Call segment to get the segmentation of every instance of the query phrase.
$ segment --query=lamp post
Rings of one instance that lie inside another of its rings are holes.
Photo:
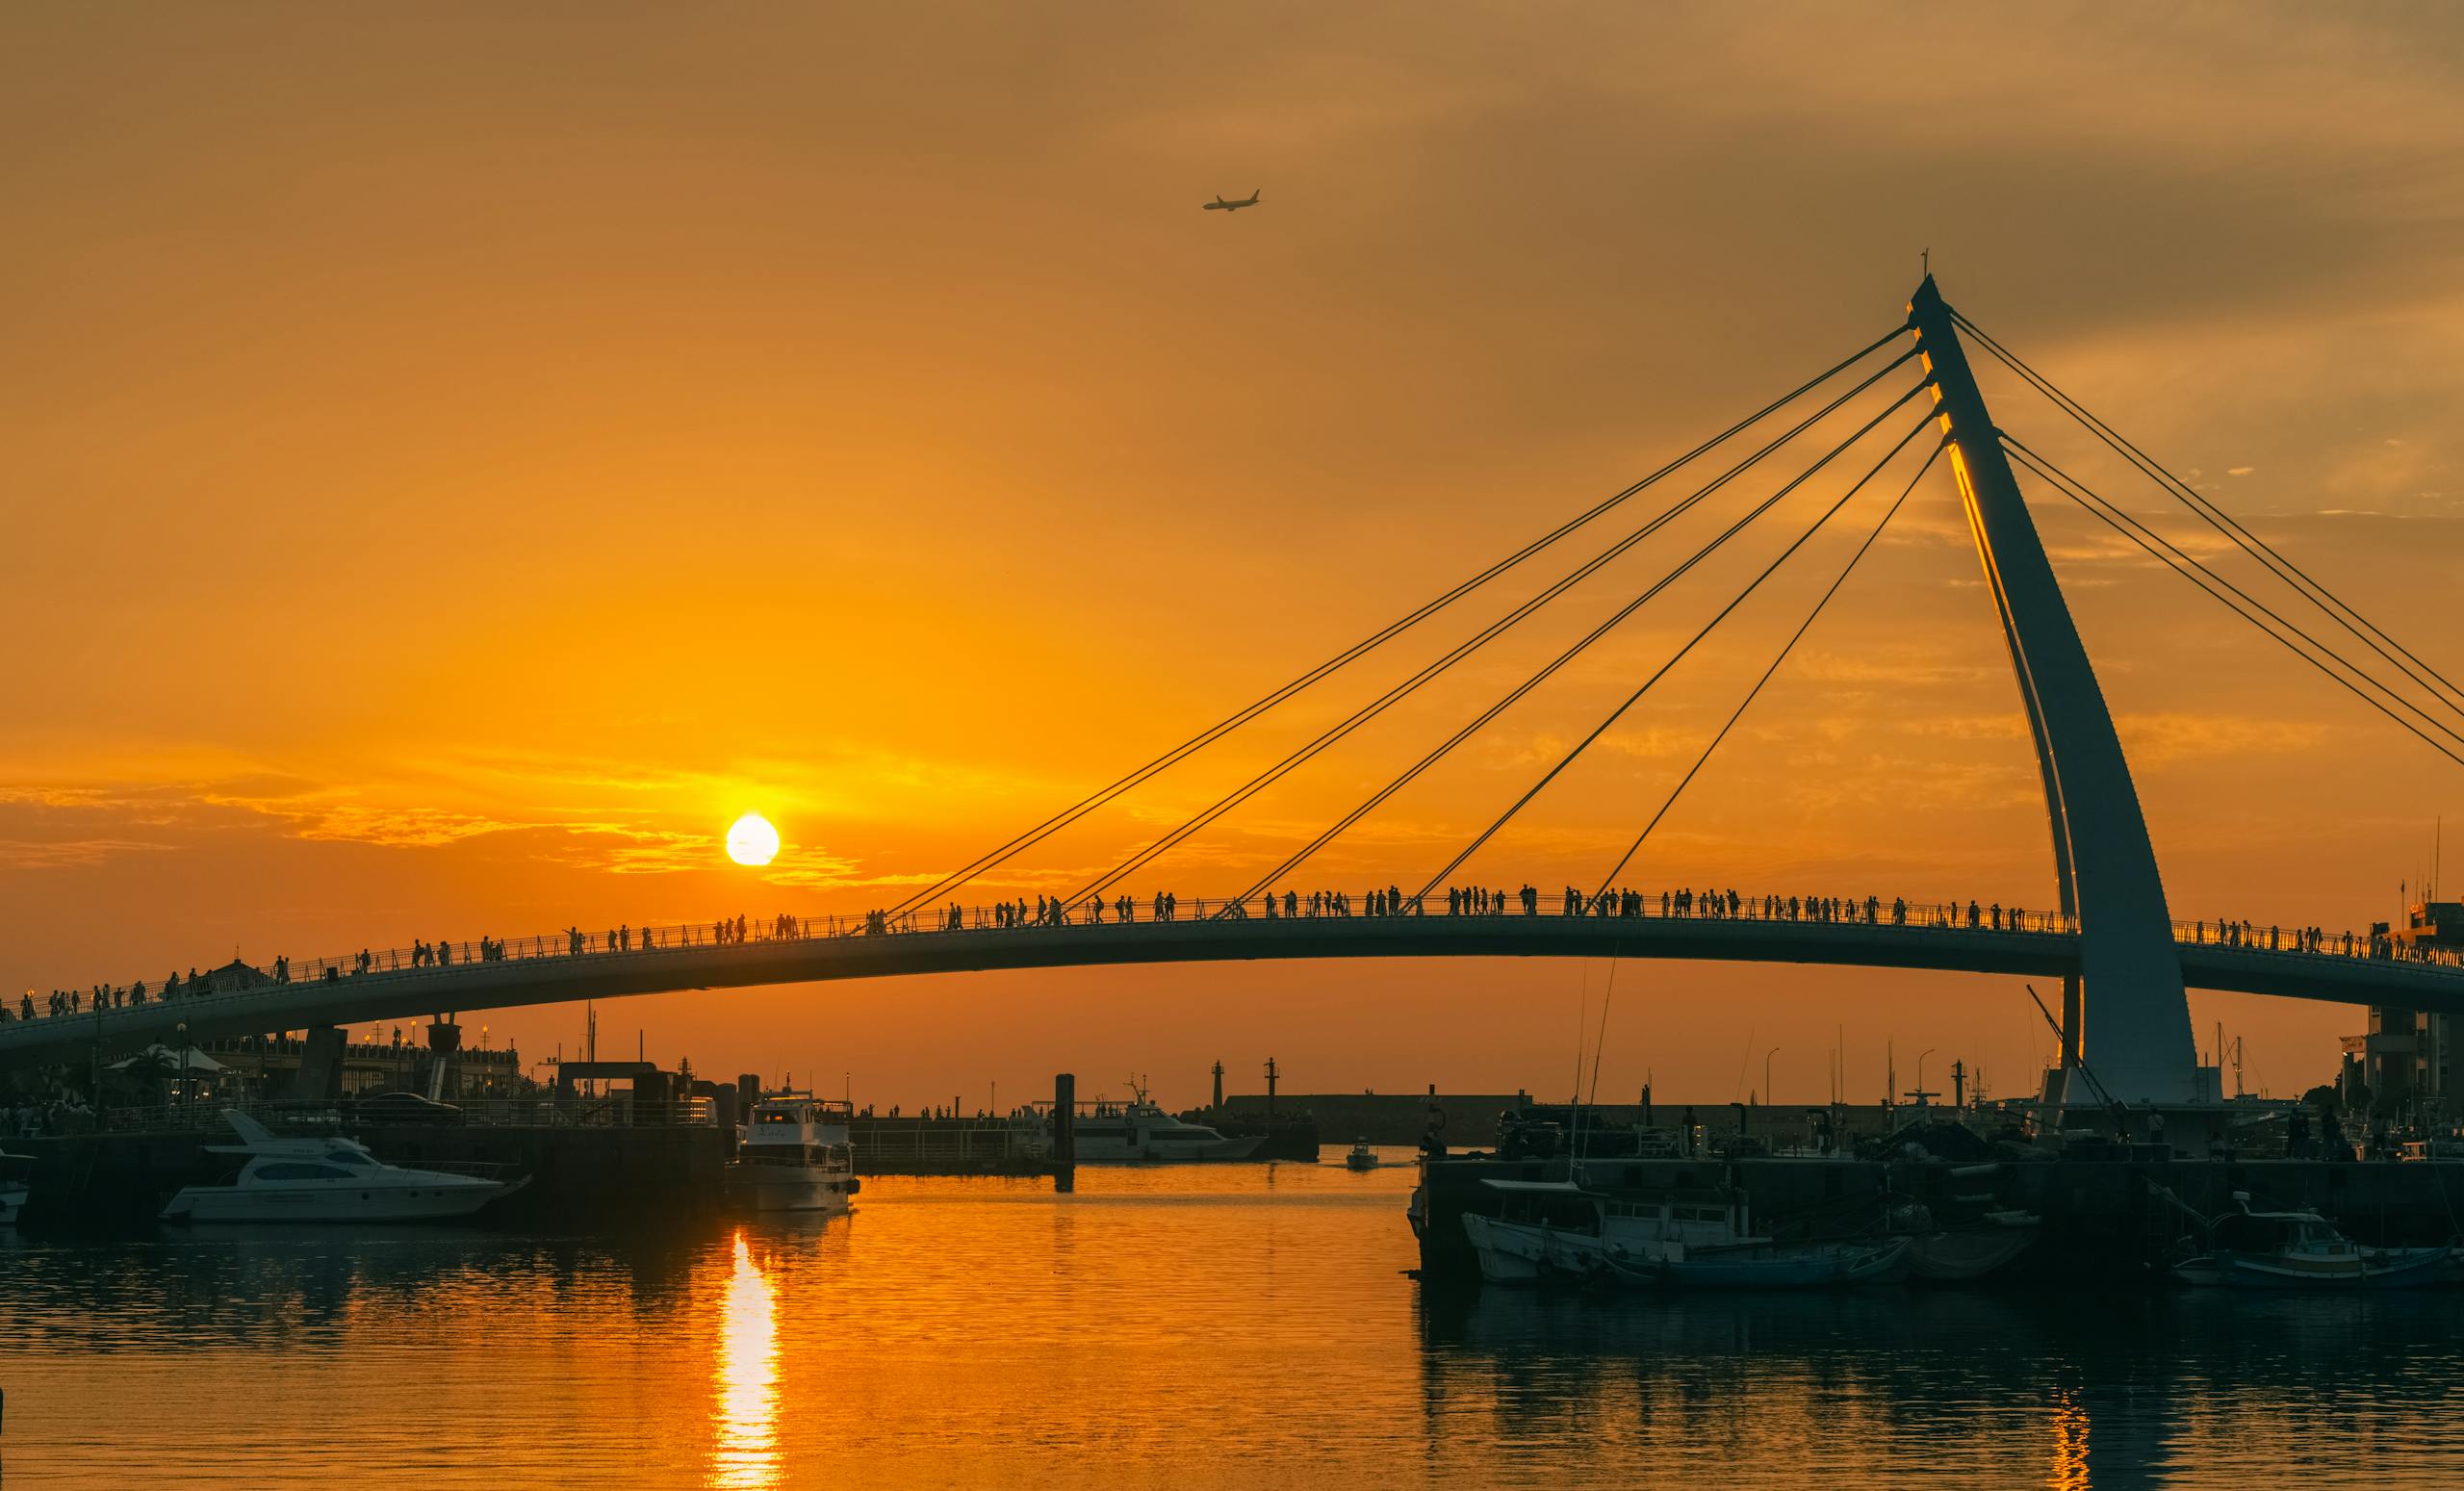
[[[1938,1048],[1926,1048],[1917,1058],[1917,1087],[1915,1094],[1920,1107],[1924,1106],[1928,1095],[1925,1090],[1923,1075],[1923,1065],[1925,1058]]]
[[[1765,1052],[1765,1081],[1762,1088],[1762,1095],[1766,1105],[1770,1105],[1776,1101],[1771,1079],[1771,1059],[1779,1047],[1775,1046]]]

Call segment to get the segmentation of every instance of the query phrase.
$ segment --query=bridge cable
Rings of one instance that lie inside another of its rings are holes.
[[[1930,412],[1775,558],[1605,718],[1415,893],[1413,901],[1422,900],[1442,884],[1620,719],[1825,526],[1920,434],[1935,424]]]
[[[1102,893],[1345,737],[1445,672],[1725,486],[1755,464],[1861,394],[1908,359],[1904,357],[1889,364],[1697,490],[1531,597],[1328,730],[1065,898],[1066,905]],[[1862,429],[1822,459],[1827,461],[1862,436]],[[1899,403],[1914,396],[1912,389]]]
[[[2014,454],[2078,504],[2199,587],[2234,612],[2442,755],[2463,766],[2464,757],[2456,754],[2286,637],[2269,628],[2235,604],[2225,592],[2213,587],[2100,507],[2113,505],[2092,493],[2081,497],[2089,489],[2023,450],[2014,450]]]
[[[1948,442],[1947,436],[1934,450],[1918,472],[1863,541],[1764,671],[1605,877],[1592,896],[1595,901],[1605,893],[1757,698],[1881,535],[1938,459]]]
[[[2391,663],[2446,708],[2464,708],[2464,690],[2452,682],[2202,494],[2155,460],[1954,309],[1954,321],[1995,357],[2181,503]]]
[[[1534,689],[1822,469],[1928,386],[1920,383],[1745,515],[1475,718],[1407,769],[1232,899],[1242,902],[1289,873],[1506,709]]]
[[[2377,678],[2239,587],[2194,555],[2188,553],[2123,508],[2092,492],[2092,496],[2143,538],[2153,542],[2244,603],[2234,607],[2255,626],[2275,634],[2249,613],[2253,609],[2318,651],[2462,747],[2464,736]],[[2084,488],[2084,484],[2059,471],[2051,461],[2008,433],[1997,431],[1998,438],[2009,452],[2017,455],[2058,486],[2065,482]]]
[[[1754,425],[1904,335],[1904,328],[1896,328],[1681,456],[1226,718],[899,903],[886,913],[895,918],[974,878],[1128,791],[1482,586],[1666,476]]]

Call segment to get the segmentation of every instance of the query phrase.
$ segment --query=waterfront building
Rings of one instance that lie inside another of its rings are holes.
[[[384,1040],[344,1041],[341,1052],[341,1095],[395,1091],[427,1092],[435,1053],[397,1028]],[[230,1069],[231,1079],[244,1083],[252,1094],[267,1097],[290,1096],[304,1060],[310,1059],[308,1041],[288,1034],[198,1041],[192,1048],[208,1054]],[[517,1095],[536,1088],[524,1074],[517,1049],[460,1048],[452,1053],[445,1100]]]

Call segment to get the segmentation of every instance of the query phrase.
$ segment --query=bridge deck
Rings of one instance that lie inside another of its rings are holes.
[[[532,939],[500,960],[321,976],[0,1025],[0,1067],[82,1058],[99,1041],[111,1050],[173,1039],[181,1024],[195,1039],[655,992],[1021,968],[1287,959],[1475,957],[1698,960],[1930,969],[2056,978],[2077,967],[2077,936],[2072,931],[1740,917],[1510,914],[1194,918],[866,934],[850,931],[611,951]],[[2185,941],[2180,949],[2187,983],[2201,989],[2354,1003],[2400,1003],[2440,1013],[2464,1013],[2464,969],[2451,964]]]

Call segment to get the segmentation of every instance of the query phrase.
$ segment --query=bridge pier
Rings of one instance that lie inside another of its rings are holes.
[[[346,1037],[346,1031],[337,1026],[311,1026],[305,1033],[299,1067],[294,1076],[292,1096],[306,1100],[338,1100],[342,1095],[343,1067]]]

